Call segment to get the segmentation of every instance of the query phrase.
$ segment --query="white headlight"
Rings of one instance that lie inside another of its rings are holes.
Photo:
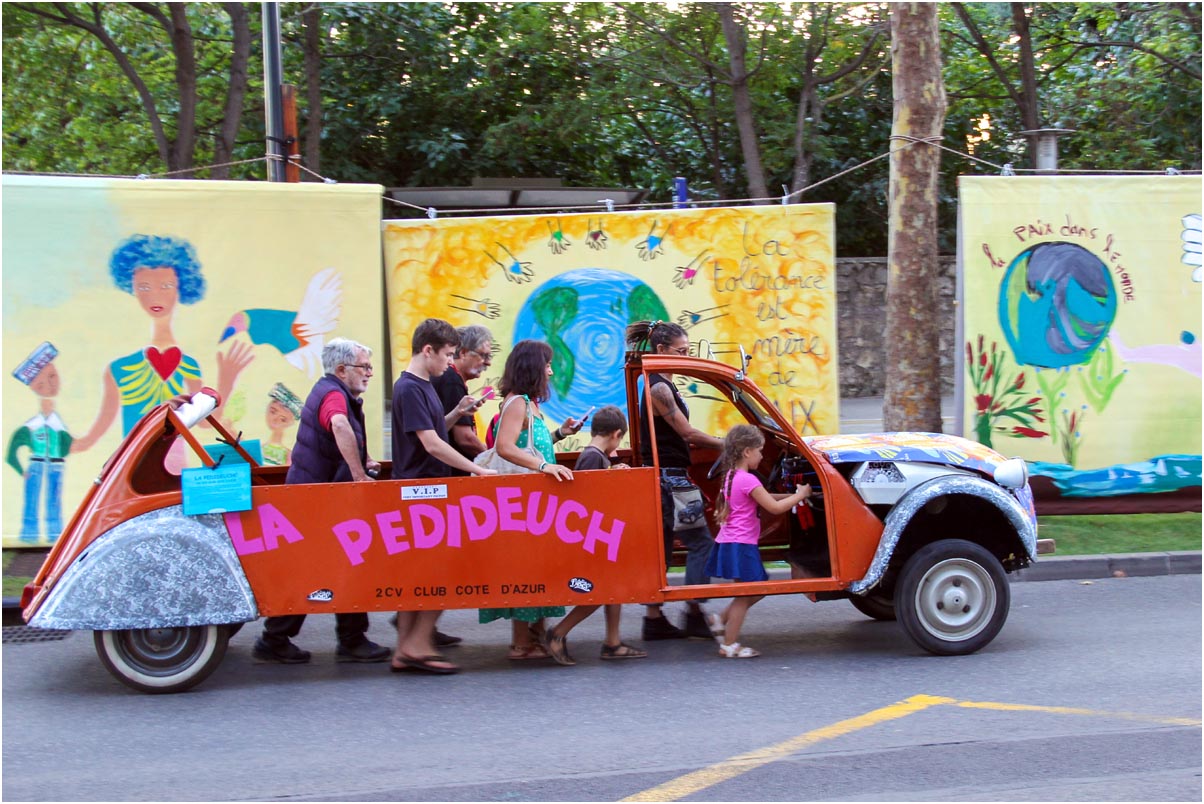
[[[1011,458],[1000,464],[994,471],[994,478],[997,483],[1008,488],[1021,488],[1027,483],[1028,477],[1027,463],[1022,458]]]

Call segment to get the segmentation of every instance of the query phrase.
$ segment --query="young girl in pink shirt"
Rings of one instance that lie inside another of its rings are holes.
[[[721,525],[705,571],[708,576],[747,582],[768,580],[757,545],[760,537],[759,506],[776,515],[784,513],[807,498],[812,491],[809,485],[800,486],[793,494],[770,494],[752,472],[762,461],[764,435],[754,425],[742,424],[732,428],[725,438],[722,457],[725,474],[715,512],[716,519]],[[760,655],[757,651],[738,642],[747,610],[764,596],[735,597],[721,615],[713,613],[708,616],[709,625],[720,644],[719,655],[726,658],[752,658]]]

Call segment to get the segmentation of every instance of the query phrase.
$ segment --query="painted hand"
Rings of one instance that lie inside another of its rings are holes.
[[[587,234],[586,241],[586,245],[593,250],[603,250],[607,248],[607,243],[608,237],[602,229],[600,222],[597,227],[591,227]]]
[[[521,262],[515,259],[505,268],[505,276],[507,280],[518,284],[529,283],[534,275],[534,271],[531,268],[531,262]]]
[[[237,377],[254,359],[253,346],[245,341],[234,341],[228,351],[224,354],[219,351],[216,356],[220,389],[231,387]],[[222,380],[228,378],[228,384]]]

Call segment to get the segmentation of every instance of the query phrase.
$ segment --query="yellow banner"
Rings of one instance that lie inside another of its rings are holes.
[[[171,396],[206,386],[229,391],[221,417],[246,439],[259,439],[266,461],[284,463],[295,440],[298,406],[321,374],[320,353],[323,342],[338,335],[358,340],[380,352],[379,186],[290,185],[241,182],[151,181],[4,176],[3,181],[4,426],[7,464],[3,477],[5,546],[45,545],[56,538],[109,455],[143,413]],[[368,414],[370,450],[375,455],[381,442],[380,415]],[[199,462],[182,452],[169,458],[173,470]],[[214,443],[213,430],[198,428],[202,443]]]
[[[626,411],[623,382],[624,328],[634,320],[678,321],[689,333],[692,354],[737,365],[740,345],[754,358],[748,373],[803,434],[835,433],[839,420],[836,341],[833,207],[829,204],[787,206],[384,222],[384,246],[390,332],[395,374],[409,362],[411,331],[425,317],[443,318],[458,326],[474,323],[489,327],[501,349],[482,385],[497,386],[509,347],[527,337],[548,342],[555,352],[552,396],[543,406],[551,422],[579,416],[591,406],[614,404]],[[715,391],[681,379],[679,386],[691,407],[691,424],[720,435],[735,422],[729,405],[714,403]],[[584,433],[560,449],[580,448],[589,438]]]
[[[1035,474],[1049,478],[1065,498],[1175,491],[1200,485],[1201,416],[1201,181],[1199,177],[966,177],[960,184],[964,335],[964,433],[1009,455],[1019,455],[1032,462]]]

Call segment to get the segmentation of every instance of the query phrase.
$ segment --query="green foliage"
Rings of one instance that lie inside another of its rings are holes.
[[[685,176],[695,198],[746,199],[749,188],[736,128],[728,52],[715,5],[707,3],[322,3],[321,4],[322,173],[339,179],[390,185],[467,185],[477,176],[555,176],[574,186],[630,186],[650,189],[653,200],[668,200],[674,176]],[[888,162],[857,167],[888,150],[892,104],[885,3],[735,3],[736,19],[746,32],[754,122],[768,187],[795,186],[800,158],[807,184],[858,168],[805,192],[799,200],[837,203],[837,252],[845,256],[886,253]],[[1063,167],[1088,169],[1201,168],[1200,3],[1038,3],[1030,9],[1040,123],[1078,129],[1059,144]],[[106,29],[129,55],[161,110],[169,138],[176,135],[175,60],[163,29],[131,4],[6,4],[3,8],[4,169],[32,171],[133,174],[165,171],[138,94],[97,38],[80,29],[56,25],[26,7],[56,15],[62,5],[87,18],[100,7]],[[978,51],[952,6],[942,5],[943,61],[949,100],[945,144],[994,163],[1027,164],[1016,99]],[[231,49],[229,21],[220,3],[189,3],[198,60],[198,164],[206,164],[223,110]],[[969,3],[965,10],[990,46],[1013,92],[1020,82],[1010,4]],[[258,5],[247,4],[252,28],[250,79],[235,159],[263,155],[262,80]],[[945,152],[942,156],[940,227],[942,252],[955,250],[956,176],[994,170]],[[305,127],[302,12],[311,4],[283,3],[285,80],[298,86]],[[233,175],[263,177],[263,165],[249,165]]]

